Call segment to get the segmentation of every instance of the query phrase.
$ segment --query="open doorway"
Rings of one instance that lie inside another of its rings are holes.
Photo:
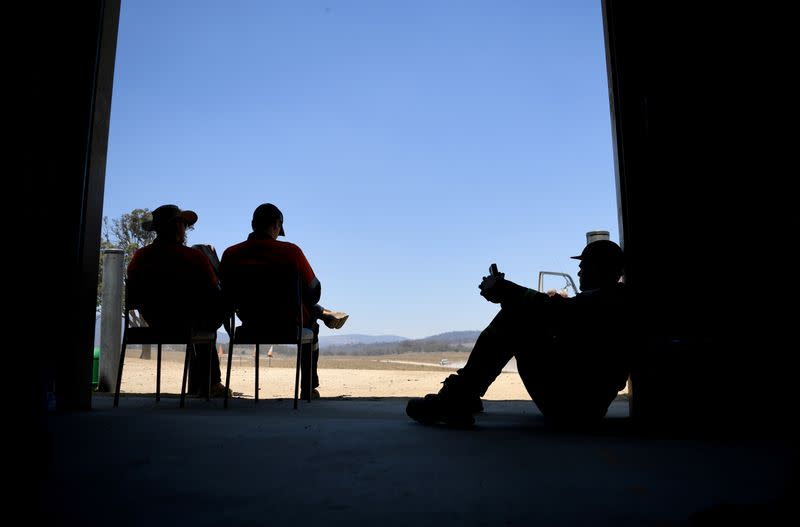
[[[573,255],[584,245],[586,231],[603,229],[618,241],[617,216],[601,6],[599,2],[469,5],[421,2],[381,5],[366,1],[325,3],[188,3],[126,2],[121,11],[103,216],[112,220],[132,211],[173,202],[200,214],[188,242],[212,244],[220,252],[248,236],[253,209],[263,201],[279,204],[285,216],[287,238],[302,248],[323,285],[322,303],[351,314],[344,329],[321,331],[321,391],[327,395],[417,395],[435,389],[443,373],[463,363],[473,341],[499,308],[479,297],[476,286],[492,261],[515,282],[535,288],[539,270],[577,273]],[[262,377],[269,389],[262,397],[290,394],[274,376],[294,361],[276,350]],[[420,372],[415,383],[375,382],[382,371]],[[507,391],[496,393],[498,398],[522,399],[526,392],[511,369]],[[364,371],[363,385],[355,385],[350,370]],[[391,383],[402,392],[383,393]],[[253,388],[247,381],[238,392]]]

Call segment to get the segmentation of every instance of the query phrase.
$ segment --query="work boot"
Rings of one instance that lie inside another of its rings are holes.
[[[349,315],[345,313],[331,310],[323,309],[320,317],[323,322],[328,328],[333,329],[340,329],[345,323],[349,317]]]
[[[318,389],[314,388],[311,393],[311,400],[317,400],[321,398],[320,391],[319,393]],[[308,398],[307,394],[305,392],[301,392],[300,397],[298,397],[302,400],[307,400]]]
[[[409,417],[425,425],[441,423],[454,427],[464,428],[472,426],[474,422],[473,414],[482,410],[482,404],[479,397],[468,389],[462,378],[457,375],[450,375],[443,383],[442,389],[436,394],[429,394],[422,398],[412,398],[407,405],[406,412]]]
[[[225,397],[226,388],[225,385],[220,382],[211,385],[210,398],[218,398]],[[227,394],[229,398],[233,396],[232,390],[227,389]]]

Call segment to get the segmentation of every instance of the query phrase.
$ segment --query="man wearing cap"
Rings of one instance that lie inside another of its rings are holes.
[[[237,314],[244,327],[256,325],[265,320],[273,320],[275,314],[262,312],[264,303],[257,298],[243,298],[257,289],[252,282],[264,279],[268,280],[280,276],[284,273],[293,274],[299,271],[303,287],[303,327],[313,329],[314,339],[312,346],[303,346],[301,353],[301,398],[319,398],[317,366],[319,355],[318,333],[319,325],[316,321],[321,320],[331,329],[340,329],[348,318],[347,314],[328,310],[318,305],[321,295],[321,285],[304,254],[298,246],[289,242],[276,240],[280,236],[285,236],[283,213],[272,203],[265,203],[255,208],[251,223],[252,231],[248,236],[247,240],[227,248],[223,253],[220,265],[220,275],[223,287],[237,308]],[[293,312],[277,316],[286,319],[286,324],[296,324]],[[312,393],[308,394],[309,374],[312,382]],[[309,372],[309,353],[312,359],[312,366]]]
[[[479,288],[482,296],[491,302],[501,304],[501,310],[478,338],[465,366],[445,379],[440,392],[409,400],[406,414],[422,424],[443,423],[452,426],[470,426],[475,423],[473,415],[483,410],[481,398],[511,358],[515,357],[519,374],[533,401],[548,421],[557,424],[581,425],[595,423],[602,419],[618,393],[625,386],[629,373],[629,337],[619,328],[628,318],[625,285],[620,280],[623,273],[623,252],[617,244],[609,240],[598,240],[587,245],[581,254],[572,258],[580,260],[580,293],[572,298],[538,292],[506,280],[503,273],[483,278]]]
[[[219,328],[224,320],[225,314],[219,283],[213,268],[207,257],[199,251],[186,246],[186,230],[197,222],[198,216],[194,211],[181,209],[174,204],[159,206],[152,213],[152,217],[141,224],[145,230],[156,232],[156,238],[152,243],[136,251],[127,268],[129,306],[136,307],[150,327],[180,327],[213,331]],[[189,373],[189,393],[205,397],[209,384],[209,359],[211,363],[210,377],[212,397],[224,395],[224,386],[221,382],[219,359],[213,347],[197,344]]]

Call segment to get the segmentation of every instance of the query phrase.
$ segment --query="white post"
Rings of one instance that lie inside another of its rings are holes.
[[[124,252],[120,249],[105,249],[104,254],[101,306],[101,349],[99,362],[98,385],[98,391],[108,392],[113,390],[116,385],[120,354],[122,309],[122,274]]]

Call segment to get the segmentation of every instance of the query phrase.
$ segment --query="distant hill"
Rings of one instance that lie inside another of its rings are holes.
[[[446,332],[418,339],[410,339],[396,335],[369,335],[361,334],[325,335],[320,337],[320,349],[322,353],[342,355],[387,355],[414,352],[470,351],[481,332],[476,330]],[[220,328],[218,332],[218,343],[228,346],[229,338],[224,329]],[[95,345],[100,346],[100,318],[98,315],[95,327]],[[125,322],[121,320],[121,327]]]
[[[404,347],[427,347],[432,344],[473,345],[480,333],[480,331],[452,331],[417,339],[408,339],[404,337],[393,335],[364,335],[360,334],[320,336],[320,348],[326,348],[378,345],[383,348],[383,344],[395,344],[399,343]]]
[[[320,347],[331,347],[356,344],[363,344],[386,343],[397,342],[407,340],[405,337],[394,335],[375,335],[353,334],[348,334],[344,335],[325,335],[320,337]]]
[[[432,341],[459,344],[473,344],[477,339],[480,334],[480,331],[474,330],[468,330],[464,331],[456,331],[446,332],[416,340],[431,342]]]
[[[403,339],[392,342],[366,342],[346,344],[325,347],[321,346],[320,350],[322,354],[353,355],[390,355],[413,352],[470,351],[481,331],[459,331],[447,332],[419,339]]]

